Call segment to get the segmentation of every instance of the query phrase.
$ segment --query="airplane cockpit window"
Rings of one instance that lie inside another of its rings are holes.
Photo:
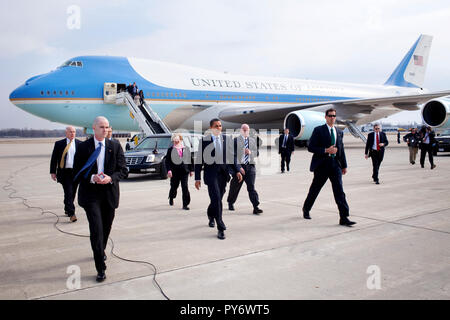
[[[75,61],[69,60],[65,62],[60,66],[58,67],[61,68],[70,66],[77,67],[82,67],[83,65],[81,61]]]

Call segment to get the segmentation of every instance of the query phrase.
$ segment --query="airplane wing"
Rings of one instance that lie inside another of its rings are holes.
[[[287,114],[293,111],[304,110],[323,112],[330,107],[336,108],[339,121],[351,121],[358,125],[368,123],[393,114],[403,111],[412,111],[420,109],[420,105],[431,99],[450,95],[450,90],[444,91],[422,94],[360,99],[340,100],[290,105],[277,104],[269,105],[250,105],[246,106],[225,108],[219,113],[219,118],[223,120],[232,122],[263,123],[283,121]]]

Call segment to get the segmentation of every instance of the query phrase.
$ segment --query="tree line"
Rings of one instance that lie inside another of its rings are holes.
[[[41,129],[24,129],[11,128],[7,129],[0,129],[0,138],[32,138],[55,137],[65,137],[65,129],[55,129],[51,130]],[[85,135],[82,129],[76,129],[76,137],[84,137]]]

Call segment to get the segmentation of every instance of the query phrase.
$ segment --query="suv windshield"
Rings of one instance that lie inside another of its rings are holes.
[[[155,149],[155,145],[158,149],[168,149],[171,144],[171,138],[169,137],[161,137],[159,138],[153,137],[151,138],[147,138],[138,145],[135,149],[141,150],[142,149]]]

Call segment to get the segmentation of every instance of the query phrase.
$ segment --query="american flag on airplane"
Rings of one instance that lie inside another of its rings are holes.
[[[414,56],[414,64],[416,65],[423,66],[423,56],[415,55]]]

